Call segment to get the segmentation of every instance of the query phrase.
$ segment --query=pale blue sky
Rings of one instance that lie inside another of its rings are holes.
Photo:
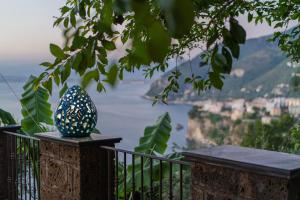
[[[0,61],[29,61],[40,62],[50,57],[49,50],[49,43],[53,42],[58,44],[62,43],[61,32],[59,29],[52,26],[54,19],[53,17],[59,15],[59,8],[64,4],[65,0],[0,0],[1,5],[0,8]],[[241,19],[242,24],[244,24],[249,38],[267,34],[270,34],[273,30],[264,25],[258,26],[252,26],[247,24],[246,20]]]
[[[59,8],[64,4],[65,0],[0,0],[1,5],[0,8],[0,60],[40,60],[49,57],[48,48],[50,42],[54,42],[61,43],[61,33],[59,29],[52,26],[54,20],[53,16],[59,16]]]

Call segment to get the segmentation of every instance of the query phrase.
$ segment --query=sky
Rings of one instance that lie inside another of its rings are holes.
[[[62,44],[61,30],[57,27],[53,28],[54,16],[59,16],[59,8],[64,4],[65,0],[0,0],[1,5],[0,8],[0,61],[12,62],[19,61],[26,61],[41,62],[50,58],[49,48],[49,44],[52,43]],[[272,33],[274,30],[265,25],[253,26],[255,25],[249,25],[246,21],[244,17],[239,20],[246,30],[248,38],[251,38]]]
[[[58,43],[62,43],[61,31],[57,28],[53,28],[54,16],[59,16],[59,8],[64,4],[65,0],[0,0],[0,61],[7,60],[7,61],[12,60],[28,61],[33,60],[41,60],[44,58],[49,58],[49,43],[53,42]]]

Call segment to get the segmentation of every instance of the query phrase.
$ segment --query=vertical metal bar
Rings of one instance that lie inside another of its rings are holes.
[[[16,184],[17,192],[17,199],[19,199],[20,193],[20,186],[19,188],[20,184],[19,178],[20,174],[20,150],[19,152],[20,148],[20,138],[16,136],[17,143],[16,154],[16,160],[17,158],[16,162],[17,162],[16,168],[17,172],[16,171],[17,176],[16,178],[17,186]]]
[[[152,200],[153,198],[153,160],[154,159],[150,158],[150,199]]]
[[[11,168],[12,170],[11,162],[12,156],[11,158],[12,154],[11,156],[12,151],[11,140],[11,135],[6,134],[6,144],[5,144],[7,149],[6,152],[8,160],[7,161],[7,183],[6,181],[8,192],[7,190],[8,199],[11,199],[11,187],[12,183],[11,176]]]
[[[118,172],[119,166],[118,151],[115,151],[115,169],[116,167],[115,174],[115,181],[116,195],[115,193],[116,197],[116,200],[118,200],[119,193],[118,192],[118,185],[119,187],[118,180]]]
[[[28,139],[24,138],[24,151],[23,155],[24,159],[24,183],[25,193],[24,191],[25,195],[25,200],[27,200],[27,192],[28,194],[27,187],[27,160],[26,156],[27,148],[27,140]]]
[[[29,199],[31,200],[32,198],[32,191],[31,172],[32,172],[31,167],[31,152],[32,154],[31,147],[31,139],[29,139],[28,142],[28,166],[29,176],[28,174],[29,178],[28,176],[29,180]]]
[[[15,144],[15,136],[11,135],[9,136],[10,140],[10,169],[9,167],[10,171],[9,175],[10,179],[10,184],[9,189],[10,187],[9,195],[11,199],[15,199],[15,187],[16,189],[15,184],[15,168],[16,166],[14,160],[15,162],[15,148],[14,150]]]
[[[159,178],[160,182],[159,187],[159,199],[162,200],[163,198],[162,194],[163,196],[163,180],[162,182],[163,178],[163,164],[161,159],[160,161],[160,169],[159,174],[160,172]]]
[[[38,169],[37,170],[37,178],[38,194],[38,199],[40,199],[40,145],[38,141],[37,144],[37,161],[36,159]]]
[[[132,154],[132,194],[133,200],[135,199],[135,156],[136,155]]]
[[[36,200],[37,194],[36,196],[37,192],[37,183],[35,182],[37,182],[36,178],[37,180],[36,173],[37,171],[36,166],[37,162],[36,164],[37,160],[36,159],[36,141],[33,141],[33,149],[32,153],[33,165],[33,188],[34,186],[33,192],[33,196],[34,200]]]
[[[143,200],[144,196],[144,173],[143,175],[144,172],[144,168],[143,170],[144,164],[144,159],[142,155],[141,157],[141,200]]]
[[[124,183],[123,181],[124,187],[124,199],[127,200],[127,187],[126,189],[127,183],[126,185],[127,179],[127,172],[126,168],[127,164],[127,157],[125,152],[123,153],[124,157],[124,181],[123,179]]]
[[[183,200],[183,167],[181,163],[180,166],[180,200]]]
[[[112,150],[106,150],[107,152],[107,162],[108,166],[107,164],[108,173],[107,177],[108,189],[108,200],[111,200],[112,199],[112,195],[111,197],[112,194],[111,187],[112,186],[111,181],[112,176],[111,167],[112,169],[111,163],[110,152]]]
[[[172,200],[173,198],[173,191],[171,190],[173,190],[172,186],[173,182],[172,177],[172,162],[170,162],[169,165],[169,199]]]
[[[14,150],[14,181],[13,179],[14,183],[13,181],[14,190],[15,190],[14,192],[13,199],[16,200],[18,196],[18,167],[17,152],[18,141],[16,136],[14,136],[14,148],[13,146]]]
[[[20,160],[20,191],[21,189],[20,194],[20,198],[23,199],[23,155],[22,157],[23,149],[23,138],[20,137],[20,146],[19,148],[20,152],[19,156]]]

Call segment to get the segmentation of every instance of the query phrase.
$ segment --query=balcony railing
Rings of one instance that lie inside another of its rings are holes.
[[[125,200],[131,199],[134,200],[140,200],[147,199],[154,200],[173,199],[186,200],[190,199],[190,163],[177,159],[176,160],[165,157],[160,157],[126,150],[102,146],[103,149],[107,150],[108,156],[114,156],[115,158],[114,167],[108,167],[108,174],[111,174],[111,169],[116,169],[114,175],[115,185],[114,196],[116,200],[120,199]]]
[[[7,166],[7,176],[8,198],[10,200],[20,199],[25,200],[35,200],[39,199],[40,183],[40,174],[39,167],[40,163],[39,156],[39,139],[25,135],[20,132],[2,131],[6,136],[6,144],[7,152],[6,150]]]
[[[109,176],[107,182],[112,182],[113,187],[107,187],[112,190],[109,194],[108,199],[126,200],[151,199],[189,199],[190,192],[189,181],[189,163],[177,159],[175,160],[165,157],[161,157],[139,153],[107,146],[101,146],[97,147],[107,152],[108,160],[113,159],[113,163],[109,161],[107,166]],[[28,136],[20,132],[20,130],[5,130],[1,133],[6,137],[6,156],[8,159],[7,165],[8,171],[7,177],[8,199],[13,200],[19,199],[24,200],[40,200],[40,139]]]
[[[236,199],[243,200],[300,200],[300,156],[276,152],[230,146],[224,146],[185,152],[179,156],[160,157],[155,155],[151,155],[115,148],[115,144],[122,139],[97,134],[93,134],[87,138],[62,138],[57,132],[37,134],[35,138],[20,133],[20,127],[1,127],[0,132],[0,200],[53,200],[57,199],[92,200],[163,200],[167,199],[180,200]]]

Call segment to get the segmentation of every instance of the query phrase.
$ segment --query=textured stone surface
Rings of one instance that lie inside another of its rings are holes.
[[[199,150],[190,151],[185,153],[188,156],[200,159],[205,159],[205,160],[224,165],[234,166],[256,172],[258,171],[266,174],[272,174],[283,177],[287,177],[291,178],[300,174],[300,156],[298,155],[284,153],[250,148],[247,148],[236,146],[225,145],[216,147],[199,149]]]
[[[217,200],[221,199],[236,200],[240,199],[249,200],[287,200],[288,194],[288,180],[286,179],[276,177],[266,176],[250,173],[245,172],[208,164],[200,164],[198,163],[192,167],[192,190],[194,199],[208,199]]]
[[[276,160],[276,152],[268,152],[262,151],[260,155],[259,150],[244,149],[242,147],[241,152],[237,152],[240,148],[233,152],[233,147],[218,147],[215,151],[211,149],[202,150],[198,155],[196,152],[190,152],[186,153],[187,159],[193,162],[191,169],[192,176],[191,180],[192,198],[194,200],[300,200],[300,176],[296,173],[298,168],[292,168],[292,173],[287,170],[292,163],[294,167],[296,162],[278,164]],[[275,157],[264,160],[259,160],[262,156],[270,153]],[[283,166],[284,169],[280,168],[270,169],[270,165],[277,166]],[[255,165],[259,162],[265,162],[267,166],[261,165],[258,167]],[[282,154],[278,153],[277,160],[283,159]],[[250,152],[244,155],[244,158],[240,157],[245,150]],[[267,173],[265,172],[264,167],[271,170]],[[294,158],[294,155],[290,155],[286,159]],[[231,151],[232,155],[225,153]],[[243,162],[236,162],[239,160],[243,160]],[[207,157],[205,157],[205,152],[207,153]],[[274,163],[269,162],[272,159]],[[234,154],[240,156],[233,156]],[[229,148],[227,152],[226,148]]]
[[[100,148],[100,145],[112,146],[121,139],[112,138],[111,140],[103,136],[105,143],[99,137],[87,139],[77,139],[60,140],[59,135],[56,139],[54,134],[49,134],[49,139],[44,134],[41,138],[40,147],[41,158],[40,156],[41,172],[41,199],[44,200],[62,199],[79,200],[93,200],[108,199],[108,188],[113,186],[108,184],[108,177],[112,176],[112,174],[108,174],[108,164],[109,160],[112,161],[113,157],[108,158],[107,151]]]

